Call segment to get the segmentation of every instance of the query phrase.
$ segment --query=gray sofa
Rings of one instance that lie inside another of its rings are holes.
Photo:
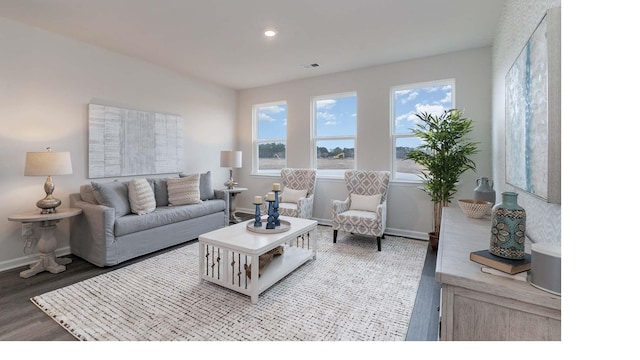
[[[72,253],[100,267],[110,266],[175,245],[195,239],[201,234],[229,225],[229,195],[227,191],[213,190],[210,172],[201,175],[200,188],[201,203],[175,206],[169,205],[166,179],[148,179],[155,196],[156,209],[150,213],[142,215],[131,213],[128,196],[128,182],[93,183],[89,185],[82,185],[79,193],[70,194],[70,206],[84,210],[81,215],[71,219],[70,238],[70,247]]]

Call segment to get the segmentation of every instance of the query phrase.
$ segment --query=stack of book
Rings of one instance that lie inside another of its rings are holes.
[[[482,265],[481,271],[497,275],[503,275],[514,279],[526,281],[526,271],[530,270],[531,266],[531,254],[525,254],[525,258],[521,260],[510,259],[504,258],[491,254],[489,250],[481,250],[470,253],[470,260]]]

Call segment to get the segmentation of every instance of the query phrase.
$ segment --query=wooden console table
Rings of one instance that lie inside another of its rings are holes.
[[[480,340],[561,340],[561,297],[536,288],[527,282],[485,273],[480,270],[480,265],[468,259],[470,252],[489,248],[490,219],[472,219],[465,216],[459,208],[449,207],[443,211],[435,277],[442,286],[440,312],[440,340],[461,340],[465,341]]]

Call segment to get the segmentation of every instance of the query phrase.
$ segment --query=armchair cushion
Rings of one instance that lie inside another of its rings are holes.
[[[370,195],[366,195],[350,194],[351,200],[350,210],[362,210],[366,211],[375,212],[380,202],[383,194]]]
[[[305,189],[297,190],[285,187],[284,188],[282,192],[280,201],[286,203],[297,203],[298,199],[307,197],[307,189]]]

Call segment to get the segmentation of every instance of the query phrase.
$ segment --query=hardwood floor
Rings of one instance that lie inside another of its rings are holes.
[[[73,255],[66,256],[73,261],[67,265],[67,270],[59,274],[52,274],[44,272],[27,279],[20,278],[19,273],[28,267],[23,267],[6,271],[0,273],[0,340],[9,341],[72,341],[77,340],[43,312],[30,302],[30,298],[92,277],[113,270],[117,269],[187,244],[183,244],[159,252],[123,263],[113,267],[105,268],[99,268]],[[436,259],[436,253],[429,249],[425,261],[406,340],[411,341],[437,340],[439,294],[440,286],[434,279]]]

